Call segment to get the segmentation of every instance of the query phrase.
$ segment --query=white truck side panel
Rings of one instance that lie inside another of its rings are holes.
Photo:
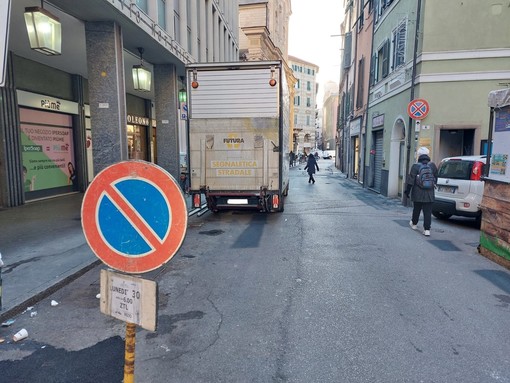
[[[270,68],[260,68],[262,69],[236,70],[229,69],[210,71],[197,71],[196,76],[199,86],[195,89],[189,87],[189,119],[212,118],[257,117],[264,117],[279,118],[279,86],[269,86],[269,82],[272,76],[279,81],[279,67],[272,73]]]

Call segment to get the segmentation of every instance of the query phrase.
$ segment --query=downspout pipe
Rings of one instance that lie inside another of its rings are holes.
[[[420,22],[421,12],[421,6],[422,0],[418,0],[417,3],[416,20],[415,37],[413,53],[412,72],[411,79],[410,98],[410,102],[414,100],[415,94],[415,84],[417,61],[417,56],[419,37]],[[411,150],[412,140],[414,136],[413,131],[413,120],[410,116],[408,121],[407,144],[407,163],[405,175],[407,175],[409,169],[411,168],[412,164]],[[403,198],[403,205],[408,207],[409,203],[407,198],[404,193]]]
[[[368,170],[370,166],[370,157],[368,160],[368,166],[366,166],[366,152],[367,154],[366,147],[369,141],[368,132],[369,115],[370,107],[370,89],[372,85],[372,81],[371,77],[372,69],[371,71],[372,66],[374,45],[375,25],[375,8],[372,8],[372,20],[371,43],[371,51],[369,68],[369,74],[368,87],[366,99],[367,103],[366,114],[366,126],[364,154],[364,164],[365,168],[363,174],[363,187],[367,189],[368,183],[368,179],[367,175],[369,172]],[[373,134],[373,127],[371,121],[371,124],[370,135],[371,133],[370,142],[372,146]]]

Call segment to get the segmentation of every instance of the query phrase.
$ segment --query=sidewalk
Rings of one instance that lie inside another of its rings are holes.
[[[4,265],[1,269],[2,289],[2,307],[0,311],[0,321],[4,321],[31,306],[36,302],[77,278],[101,262],[90,249],[85,239],[81,225],[81,204],[84,193],[75,193],[49,199],[34,201],[18,207],[0,210],[0,251]],[[189,196],[186,200],[189,211],[190,201]]]
[[[31,202],[21,206],[0,211],[0,250],[4,264],[1,275],[3,284],[2,295],[2,307],[0,314],[2,321],[31,305],[36,301],[57,289],[70,280],[77,277],[99,262],[86,243],[81,226],[80,212],[83,193],[76,193],[49,199]]]

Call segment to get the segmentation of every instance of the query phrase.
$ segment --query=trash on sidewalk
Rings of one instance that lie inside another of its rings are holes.
[[[102,298],[101,297],[101,294],[97,294],[96,297],[98,299]]]
[[[32,318],[36,316],[37,315],[37,311],[34,311],[30,313],[30,317]]]
[[[28,334],[27,330],[23,328],[24,329],[19,330],[16,334],[14,334],[13,338],[12,338],[14,342],[17,342],[23,339],[27,338]]]
[[[0,338],[0,344],[5,342],[5,338]]]
[[[1,324],[2,327],[8,327],[14,323],[15,321],[15,319],[10,319],[6,321]]]
[[[53,307],[58,305],[59,303],[57,301],[53,300],[51,302],[51,306],[53,306]]]

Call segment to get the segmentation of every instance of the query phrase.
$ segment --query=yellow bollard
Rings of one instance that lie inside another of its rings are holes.
[[[132,323],[126,323],[125,355],[124,376],[123,383],[134,383],[134,376],[135,354],[135,345],[136,325]]]

